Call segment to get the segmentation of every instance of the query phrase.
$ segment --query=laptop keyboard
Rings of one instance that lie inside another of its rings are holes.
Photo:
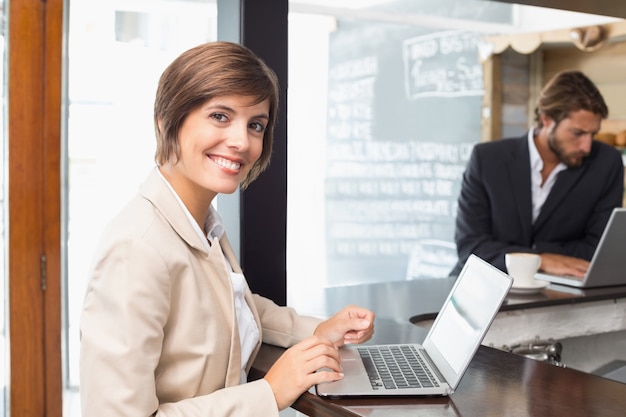
[[[406,345],[400,345],[398,346],[363,346],[357,348],[362,359],[369,377],[371,385],[374,390],[385,389],[428,387],[435,387],[440,386],[436,380],[422,358],[417,352],[414,346]]]

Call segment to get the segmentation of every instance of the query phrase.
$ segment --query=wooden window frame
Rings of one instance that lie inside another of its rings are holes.
[[[9,7],[8,60],[8,217],[8,268],[10,367],[9,396],[11,416],[61,416],[62,378],[61,359],[60,226],[61,98],[63,15],[63,0],[12,0],[4,3]]]

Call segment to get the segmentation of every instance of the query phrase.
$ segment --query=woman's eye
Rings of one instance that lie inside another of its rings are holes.
[[[212,115],[211,113],[211,118],[221,122],[226,122],[228,119],[226,115],[222,113],[213,113]]]
[[[265,126],[263,124],[256,122],[250,124],[250,127],[257,132],[262,132],[265,130]]]

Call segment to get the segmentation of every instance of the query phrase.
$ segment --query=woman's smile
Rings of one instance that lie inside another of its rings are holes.
[[[225,168],[232,171],[239,171],[241,164],[240,162],[236,162],[222,157],[217,156],[209,155],[209,157],[214,163],[223,168]]]

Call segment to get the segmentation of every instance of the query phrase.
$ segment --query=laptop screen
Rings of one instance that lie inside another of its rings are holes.
[[[509,289],[512,281],[507,275],[473,255],[466,262],[465,266],[431,328],[424,344],[428,352],[450,385],[454,388],[478,348]]]

